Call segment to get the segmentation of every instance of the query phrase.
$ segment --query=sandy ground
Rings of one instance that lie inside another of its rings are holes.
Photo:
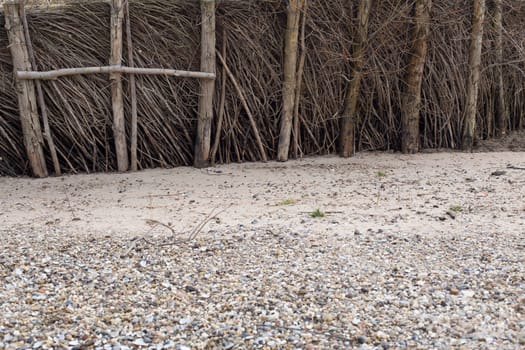
[[[179,349],[360,349],[520,349],[525,345],[525,152],[502,152],[498,153],[432,153],[410,156],[380,153],[361,153],[351,159],[325,157],[280,163],[236,164],[201,170],[190,168],[146,171],[132,174],[94,174],[40,180],[0,178],[0,349]],[[180,241],[202,222],[206,223],[194,241]],[[325,216],[316,218],[309,215],[317,210]]]
[[[282,163],[231,164],[208,169],[181,168],[148,170],[132,174],[101,174],[69,176],[48,179],[0,178],[0,225],[1,229],[30,228],[63,229],[72,232],[92,234],[142,235],[171,234],[171,229],[178,235],[186,235],[210,214],[220,212],[204,228],[200,234],[225,228],[279,226],[313,232],[350,234],[381,230],[406,233],[435,234],[461,232],[525,234],[525,169],[525,156],[524,152],[499,152],[495,153],[436,153],[408,156],[389,153],[361,153],[350,159],[334,157],[309,158]],[[310,213],[317,209],[326,214],[324,218],[311,218]]]

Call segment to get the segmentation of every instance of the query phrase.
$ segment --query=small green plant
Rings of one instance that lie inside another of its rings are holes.
[[[293,198],[288,198],[278,203],[279,206],[284,206],[297,204],[296,203],[299,201]]]
[[[381,170],[377,172],[377,177],[386,177],[386,172]]]
[[[323,212],[319,210],[321,209],[317,209],[309,214],[313,218],[322,218],[326,216],[327,215]]]
[[[455,206],[451,206],[450,209],[449,207],[450,211],[457,212],[462,212],[463,210],[463,208],[462,207],[458,205],[453,205]]]

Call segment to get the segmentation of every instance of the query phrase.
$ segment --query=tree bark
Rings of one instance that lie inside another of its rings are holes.
[[[43,137],[40,124],[37,106],[37,100],[34,82],[16,79],[15,81],[17,92],[19,110],[21,123],[26,151],[31,169],[34,176],[39,177],[47,177],[48,175],[43,149]],[[5,26],[8,34],[10,50],[12,57],[14,72],[31,70],[31,65],[20,13],[20,5],[15,3],[4,4]]]
[[[129,167],[124,111],[123,92],[122,77],[121,73],[110,73],[112,98],[113,120],[113,130],[117,160],[118,171],[123,172],[127,171]],[[123,0],[112,0],[111,5],[112,16],[111,17],[111,52],[110,65],[115,66],[122,66],[123,37],[122,24],[124,15]]]
[[[194,166],[200,168],[210,166],[211,127],[213,118],[213,100],[215,85],[215,80],[206,80],[201,82],[201,89],[199,99],[199,111],[195,149]],[[216,60],[215,47],[216,43],[215,22],[215,0],[201,0],[201,14],[202,18],[201,31],[201,71],[215,74],[216,70]]]
[[[462,145],[463,150],[472,150],[476,131],[476,123],[477,105],[479,90],[480,70],[483,35],[483,28],[486,6],[485,0],[473,0],[473,11],[472,28],[469,55],[469,73],[467,89],[467,102]]]
[[[296,85],[297,57],[298,46],[299,26],[301,11],[303,0],[289,0],[287,11],[287,25],[285,37],[284,60],[284,68],[283,99],[281,123],[277,159],[280,161],[287,161],[289,156],[294,106]]]
[[[361,82],[363,75],[363,68],[365,64],[365,54],[368,37],[368,27],[372,0],[360,0],[358,12],[358,24],[356,40],[352,50],[352,59],[353,63],[352,72],[352,78],[348,85],[346,94],[344,110],[342,118],[340,137],[340,153],[342,157],[350,157],[354,154],[355,134],[355,130],[357,118],[357,107],[360,90]]]
[[[412,154],[418,152],[420,147],[419,138],[420,132],[419,128],[421,99],[421,90],[423,78],[423,73],[426,60],[428,44],[428,39],[430,31],[430,18],[431,0],[416,0],[415,5],[415,26],[413,34],[413,46],[406,78],[406,90],[403,97],[401,109],[402,119],[402,152]]]
[[[502,0],[494,0],[494,24],[496,31],[496,38],[495,43],[497,70],[498,100],[498,107],[496,115],[496,133],[498,137],[504,136],[507,132],[509,117],[507,110],[505,94],[505,87],[503,73],[503,29]]]

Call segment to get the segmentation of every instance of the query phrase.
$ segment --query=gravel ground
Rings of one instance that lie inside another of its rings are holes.
[[[450,197],[459,196],[453,191],[476,189],[462,207],[451,208],[449,198],[437,208],[430,190],[424,196],[413,193],[414,198],[426,197],[420,202],[402,202],[403,195],[418,185],[398,175],[407,165],[399,164],[387,169],[387,179],[378,179],[378,186],[369,188],[369,209],[347,204],[344,211],[359,211],[360,221],[349,225],[351,215],[335,211],[324,218],[313,218],[301,208],[294,211],[294,203],[281,204],[274,220],[261,222],[261,218],[236,223],[227,212],[217,215],[191,242],[172,235],[173,228],[133,234],[81,231],[76,217],[69,226],[22,223],[0,229],[0,349],[85,348],[110,349],[353,349],[525,349],[525,216],[523,172],[506,170],[506,174],[490,174],[498,166],[495,155],[490,164],[475,170],[484,172],[479,181],[465,175],[452,177],[444,173],[431,180],[440,185],[447,179],[461,187],[451,187]],[[322,178],[334,173],[345,176],[333,167],[335,160],[328,160],[328,166],[306,166],[305,173],[317,171]],[[422,179],[436,173],[434,168],[419,166]],[[492,195],[496,206],[478,204]],[[413,212],[414,218],[400,226],[408,212]],[[330,203],[332,191],[326,190],[327,201],[307,204]],[[503,191],[489,189],[513,185]],[[408,211],[401,216],[396,205]],[[393,194],[382,199],[382,191]],[[501,167],[508,160],[501,156]]]
[[[525,347],[525,294],[523,236],[469,235],[426,238],[420,235],[368,232],[351,237],[332,235],[328,237],[270,227],[263,231],[241,228],[232,232],[211,233],[210,237],[190,243],[171,244],[170,238],[132,241],[108,237],[90,238],[69,236],[63,232],[46,232],[40,235],[32,232],[3,233],[1,260],[3,285],[0,290],[0,348],[98,347],[106,349],[123,349],[136,347],[190,349],[288,348],[318,349],[337,348],[341,349],[436,348],[508,349]]]

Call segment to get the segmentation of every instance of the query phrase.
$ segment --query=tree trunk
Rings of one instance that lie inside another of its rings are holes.
[[[427,55],[428,39],[430,31],[430,18],[431,0],[416,0],[415,5],[415,26],[413,34],[413,46],[406,78],[406,90],[403,97],[401,109],[402,119],[402,152],[412,154],[418,152],[420,147],[419,140],[420,107],[421,103],[421,89],[423,78],[423,73]]]
[[[496,38],[495,42],[497,70],[498,100],[498,107],[496,115],[496,130],[497,136],[504,136],[507,132],[509,117],[507,110],[505,95],[505,88],[503,74],[503,30],[502,7],[502,0],[494,0],[494,24],[496,31]]]
[[[127,171],[129,166],[124,111],[123,92],[122,77],[121,73],[111,73],[110,75],[112,98],[113,120],[113,130],[117,160],[118,171],[123,172]],[[110,65],[115,66],[121,66],[122,62],[123,36],[122,26],[124,11],[122,0],[112,0],[111,5],[112,16],[111,17],[111,52]]]
[[[365,54],[368,37],[368,28],[369,18],[372,0],[360,0],[358,12],[358,24],[356,41],[353,48],[352,57],[353,62],[352,79],[349,84],[347,90],[344,110],[342,118],[340,142],[340,151],[342,157],[349,157],[354,154],[355,134],[355,130],[357,118],[357,107],[363,73],[363,69],[365,62]]]
[[[287,161],[289,156],[292,124],[294,109],[295,92],[297,79],[296,80],[299,26],[301,11],[303,0],[289,0],[287,11],[287,25],[285,37],[284,60],[284,68],[283,99],[281,123],[277,159],[280,161]]]
[[[28,158],[33,175],[37,177],[47,177],[48,175],[43,149],[43,137],[41,129],[37,107],[37,100],[34,82],[22,80],[15,78],[18,100],[19,111],[25,146]],[[31,71],[31,65],[21,18],[20,15],[20,5],[15,3],[4,4],[5,26],[7,30],[15,75],[17,71]]]
[[[481,57],[483,34],[483,27],[486,5],[485,0],[473,0],[473,13],[471,39],[469,53],[469,73],[467,91],[467,102],[465,119],[462,146],[463,150],[472,150],[476,131],[476,124],[477,104],[479,88]]]
[[[211,127],[213,116],[213,100],[215,84],[215,80],[201,80],[201,89],[199,99],[199,110],[195,150],[194,166],[200,168],[210,166]],[[215,74],[216,70],[216,60],[215,47],[216,43],[215,22],[215,0],[201,0],[201,15],[202,19],[201,28],[201,71]]]

